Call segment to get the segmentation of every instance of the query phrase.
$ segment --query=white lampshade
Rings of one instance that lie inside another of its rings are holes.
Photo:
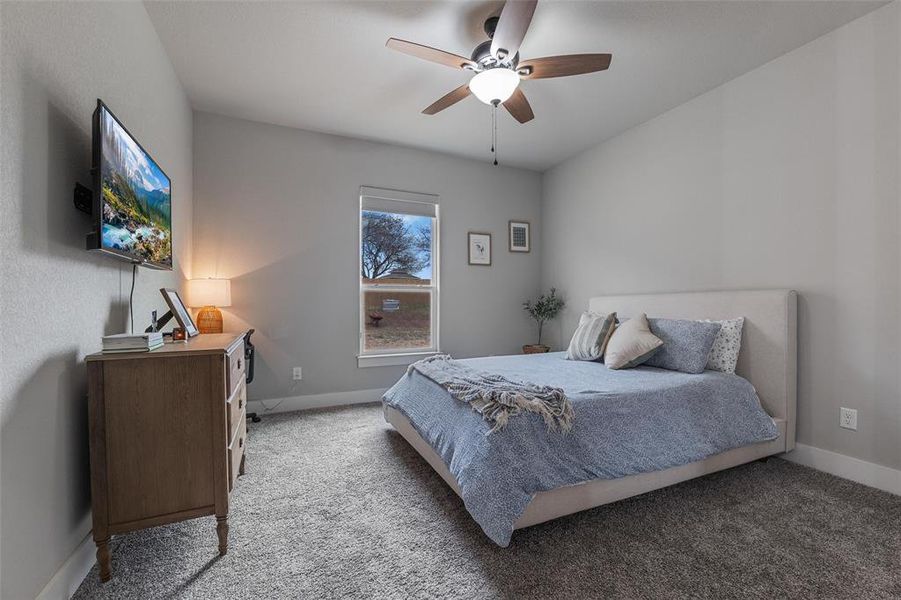
[[[192,279],[187,282],[187,286],[189,306],[196,307],[210,306],[223,307],[231,306],[230,280],[226,279],[209,279]]]
[[[513,70],[503,67],[499,67],[480,72],[471,79],[469,86],[472,93],[481,101],[487,104],[492,104],[496,101],[500,103],[505,102],[515,91],[520,81],[519,75]]]

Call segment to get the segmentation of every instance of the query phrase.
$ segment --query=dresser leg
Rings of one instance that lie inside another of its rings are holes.
[[[101,581],[106,582],[110,580],[111,576],[111,559],[109,547],[109,537],[102,540],[95,540],[97,548],[96,553],[96,557],[99,568]]]
[[[242,455],[242,456],[239,469],[239,475],[243,476],[245,473],[245,465],[246,455]]]
[[[217,531],[220,557],[227,554],[228,546],[228,534],[229,528],[227,516],[217,516]]]

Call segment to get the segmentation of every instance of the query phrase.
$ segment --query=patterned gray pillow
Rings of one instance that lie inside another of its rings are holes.
[[[721,328],[716,337],[707,360],[707,369],[729,373],[735,373],[740,350],[744,317],[734,319],[715,321],[705,320],[704,322],[720,323]]]
[[[569,360],[584,360],[591,361],[600,359],[603,354],[613,328],[617,313],[606,314],[600,314],[592,312],[586,312],[581,315],[579,324],[572,338],[566,353],[565,358]]]
[[[663,341],[663,345],[644,365],[695,374],[703,372],[706,367],[711,348],[721,327],[719,323],[685,320],[652,318],[648,320],[651,332]]]

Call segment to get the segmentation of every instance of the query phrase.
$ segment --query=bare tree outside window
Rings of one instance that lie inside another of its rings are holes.
[[[431,267],[431,219],[422,217],[416,218],[406,218],[401,215],[369,211],[363,211],[362,216],[362,245],[361,276],[365,279],[374,280],[393,272],[400,272],[417,275]]]

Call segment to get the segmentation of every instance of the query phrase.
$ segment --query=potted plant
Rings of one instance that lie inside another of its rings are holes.
[[[538,324],[538,344],[528,344],[523,346],[523,352],[527,354],[538,353],[545,353],[551,350],[549,346],[541,344],[542,331],[544,323],[555,318],[565,306],[565,301],[560,297],[556,295],[556,288],[551,288],[550,293],[541,295],[535,302],[527,301],[523,303],[523,307]]]

